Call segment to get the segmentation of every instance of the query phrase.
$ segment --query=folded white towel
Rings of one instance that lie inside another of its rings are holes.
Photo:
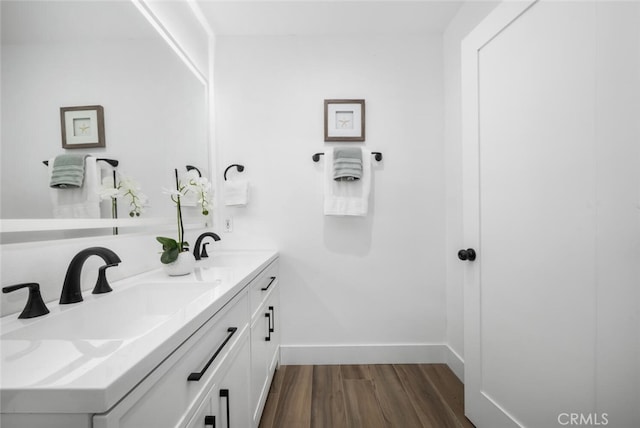
[[[50,188],[50,194],[53,207],[53,218],[100,218],[100,200],[101,170],[97,165],[95,157],[87,157],[85,160],[85,174],[84,181],[81,187],[77,188],[67,188],[63,189],[55,188]],[[52,175],[55,158],[49,160],[49,175]]]
[[[371,152],[363,148],[362,151],[362,175],[359,180],[347,181],[338,181],[334,180],[334,156],[333,149],[326,149],[324,159],[325,164],[324,171],[324,215],[353,216],[366,216],[368,212],[368,204],[371,182]]]
[[[249,194],[249,185],[248,181],[242,180],[235,181],[224,181],[224,197],[225,205],[230,206],[242,206],[248,204]]]

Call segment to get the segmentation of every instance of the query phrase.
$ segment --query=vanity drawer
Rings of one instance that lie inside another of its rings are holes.
[[[258,275],[250,284],[249,296],[251,311],[252,320],[259,309],[266,300],[273,289],[274,289],[278,282],[278,262],[277,260],[273,262]]]
[[[162,427],[173,427],[183,424],[188,413],[211,387],[215,379],[215,375],[229,363],[240,340],[248,335],[249,304],[246,292],[237,296],[179,347],[140,384],[117,405],[110,411],[104,414],[94,416],[94,428],[135,428],[155,426]]]

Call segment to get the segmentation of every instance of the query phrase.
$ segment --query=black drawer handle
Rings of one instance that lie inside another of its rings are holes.
[[[207,426],[211,426],[214,428],[215,428],[216,424],[215,420],[215,416],[205,416],[204,425]]]
[[[231,327],[227,329],[228,333],[229,333],[223,342],[215,352],[211,358],[200,372],[192,372],[188,377],[188,381],[199,381],[224,347],[235,333],[238,329],[235,327]]]
[[[270,281],[266,287],[260,289],[263,291],[267,291],[275,280],[276,278],[277,277],[273,276],[271,278],[270,276]]]
[[[270,341],[271,339],[271,335],[272,331],[271,326],[271,314],[269,313],[265,313],[265,317],[268,318],[268,336],[265,337],[265,341]]]
[[[230,399],[229,390],[227,389],[221,389],[220,392],[220,397],[222,398],[226,398],[226,403],[227,423],[227,428],[231,428],[230,421]]]
[[[274,331],[275,333],[275,313],[274,308],[273,306],[269,306],[268,308],[271,313],[271,316],[269,320],[269,332],[273,333]]]

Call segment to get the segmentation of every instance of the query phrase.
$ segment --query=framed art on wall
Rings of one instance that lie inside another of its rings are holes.
[[[61,107],[60,110],[62,141],[62,147],[66,149],[105,147],[104,114],[103,106],[95,105],[93,106]]]
[[[324,141],[365,141],[365,101],[361,99],[330,99],[324,101]]]

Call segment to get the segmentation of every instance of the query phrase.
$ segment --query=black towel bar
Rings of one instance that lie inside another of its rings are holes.
[[[314,162],[318,162],[320,158],[321,155],[324,155],[323,151],[318,153],[315,153],[312,157],[312,159]],[[375,155],[375,160],[377,161],[381,161],[383,157],[381,152],[371,152],[372,155]]]
[[[95,160],[99,161],[103,161],[106,162],[111,165],[111,166],[116,167],[119,165],[119,161],[118,160],[102,158],[98,158]],[[49,161],[47,160],[45,160],[41,162],[43,163],[43,164],[48,166],[49,165]]]

